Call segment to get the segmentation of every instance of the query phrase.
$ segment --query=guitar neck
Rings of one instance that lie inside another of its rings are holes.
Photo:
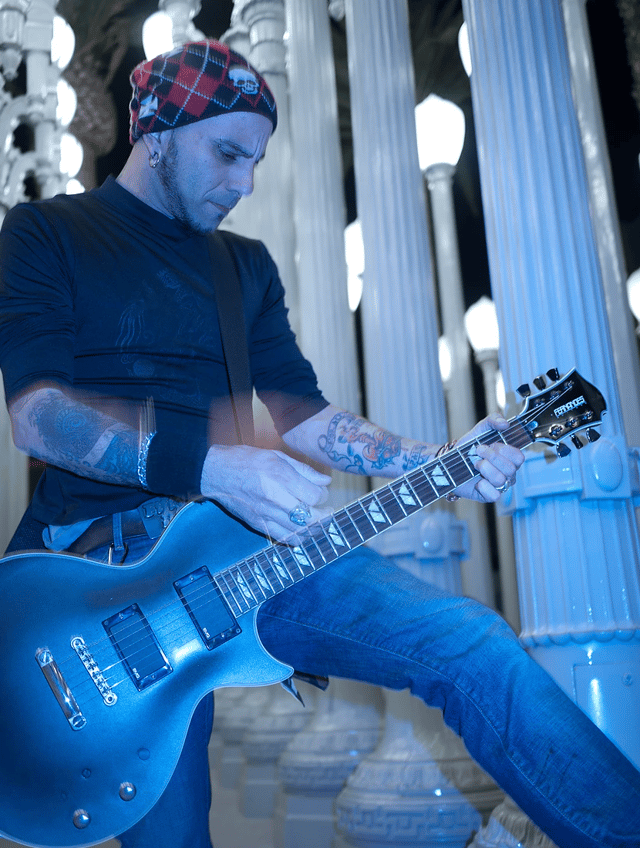
[[[509,421],[509,427],[502,431],[491,430],[474,440],[459,445],[401,477],[337,511],[330,516],[297,532],[299,542],[296,546],[279,543],[270,545],[259,552],[217,573],[215,580],[235,616],[252,610],[263,602],[351,551],[418,511],[450,493],[459,486],[479,475],[474,466],[477,445],[501,442],[522,448],[536,440],[517,416]]]

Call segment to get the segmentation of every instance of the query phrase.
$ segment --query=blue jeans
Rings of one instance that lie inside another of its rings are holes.
[[[469,598],[453,597],[423,582],[368,549],[362,548],[262,604],[257,624],[265,648],[277,658],[303,672],[361,680],[394,689],[408,688],[428,704],[442,709],[446,723],[462,737],[471,755],[560,848],[640,848],[640,773],[520,646],[514,632],[497,614]],[[199,706],[174,777],[157,806],[137,826],[121,837],[124,848],[209,848],[208,822],[209,790],[206,751],[211,710],[208,698]],[[130,543],[128,562],[143,554]]]

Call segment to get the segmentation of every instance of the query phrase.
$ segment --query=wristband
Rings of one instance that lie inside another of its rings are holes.
[[[137,470],[138,480],[142,488],[147,489],[147,472],[148,454],[151,442],[156,434],[153,432],[148,434],[141,442],[139,449],[138,455]]]
[[[178,435],[169,431],[159,431],[151,438],[147,453],[146,472],[147,489],[153,493],[167,495],[187,499],[198,497],[200,493],[202,470],[208,449],[205,438],[184,439],[184,434]]]

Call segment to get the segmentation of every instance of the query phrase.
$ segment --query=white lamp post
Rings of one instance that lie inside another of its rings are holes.
[[[427,181],[432,216],[438,285],[442,317],[442,328],[449,347],[451,371],[446,393],[450,432],[454,435],[461,435],[473,427],[476,417],[473,399],[470,352],[464,328],[464,302],[452,189],[453,177],[464,144],[465,122],[463,111],[453,103],[431,94],[415,108],[419,163]],[[460,501],[456,506],[457,516],[468,523],[471,542],[469,559],[462,564],[464,592],[492,607],[495,601],[490,563],[486,511],[470,501]]]
[[[487,412],[492,413],[498,410],[496,387],[498,370],[499,331],[495,306],[488,297],[483,296],[466,311],[464,318],[465,330],[476,361],[482,370]]]
[[[488,413],[497,412],[500,406],[498,398],[498,383],[499,367],[498,363],[499,333],[495,304],[488,297],[483,296],[466,311],[464,319],[465,329],[476,360],[482,371],[484,387],[486,409]],[[502,601],[502,609],[505,617],[515,631],[519,632],[520,622],[513,532],[510,515],[501,514],[496,508],[496,538],[499,561],[499,572]],[[510,497],[506,495],[503,500]]]

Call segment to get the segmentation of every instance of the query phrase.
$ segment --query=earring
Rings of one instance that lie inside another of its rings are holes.
[[[160,156],[159,152],[155,151],[149,158],[149,164],[151,168],[156,168],[160,160]]]

